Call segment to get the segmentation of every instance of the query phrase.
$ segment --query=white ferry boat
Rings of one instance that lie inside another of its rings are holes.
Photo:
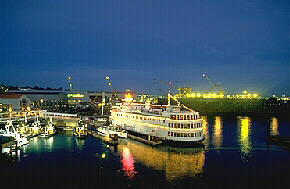
[[[139,103],[124,101],[120,106],[112,107],[110,118],[113,126],[119,126],[123,129],[133,134],[147,136],[149,140],[152,137],[157,138],[165,142],[169,142],[185,144],[193,144],[200,143],[204,138],[202,130],[202,120],[198,112],[192,110],[183,105],[179,105],[175,106],[170,105],[170,100],[168,100],[168,105],[163,106],[159,105],[151,105],[150,102],[143,103]],[[168,99],[173,98],[169,93],[168,95]],[[182,106],[185,110],[181,110]]]

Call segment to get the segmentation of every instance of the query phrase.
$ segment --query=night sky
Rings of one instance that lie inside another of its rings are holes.
[[[127,88],[137,92],[166,93],[166,85],[154,82],[153,78],[168,81],[176,81],[178,85],[192,87],[195,91],[207,90],[211,86],[202,76],[203,72],[215,82],[221,82],[227,93],[239,92],[246,90],[264,95],[289,95],[289,0],[283,0],[154,0],[0,0],[0,81],[7,85],[54,87],[68,88],[67,76],[71,75],[75,89],[92,90],[109,90],[105,78],[106,74],[111,76],[113,86],[118,90],[123,90]]]

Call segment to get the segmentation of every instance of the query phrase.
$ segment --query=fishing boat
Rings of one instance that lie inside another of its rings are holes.
[[[74,135],[75,137],[80,138],[86,138],[88,134],[87,130],[87,126],[85,124],[81,123],[75,128]]]
[[[200,144],[204,138],[202,130],[202,120],[200,117],[199,113],[187,107],[179,102],[172,96],[168,93],[168,105],[153,105],[148,101],[141,103],[133,102],[133,99],[130,93],[126,93],[126,97],[122,103],[118,106],[114,106],[111,111],[110,121],[112,121],[112,125],[121,127],[121,129],[125,130],[134,135],[141,136],[149,140],[157,140],[161,141],[165,143],[176,144]],[[177,101],[177,105],[171,105],[170,102],[171,97],[176,101]]]
[[[0,136],[7,137],[13,137],[16,142],[17,146],[20,147],[20,146],[25,145],[29,143],[28,139],[26,137],[22,135],[18,132],[17,131],[13,125],[13,124],[12,120],[7,120],[7,122],[5,126],[5,127],[4,131],[3,128],[0,133]]]
[[[41,128],[41,132],[40,137],[47,138],[53,136],[55,133],[56,135],[56,130],[52,123],[52,117],[50,117],[50,120],[47,125]]]

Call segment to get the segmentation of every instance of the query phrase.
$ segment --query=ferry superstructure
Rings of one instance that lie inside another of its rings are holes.
[[[151,137],[158,138],[164,141],[172,142],[191,143],[200,143],[204,138],[202,130],[202,120],[198,112],[191,110],[181,110],[181,106],[170,106],[170,100],[167,106],[151,105],[150,102],[143,103],[125,102],[118,106],[112,108],[110,118],[112,122],[112,125],[121,127],[123,129],[133,133],[144,135]]]

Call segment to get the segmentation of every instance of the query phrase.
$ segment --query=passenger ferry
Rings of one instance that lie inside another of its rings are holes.
[[[110,118],[113,126],[119,126],[130,133],[140,135],[147,136],[149,140],[153,137],[168,143],[192,144],[201,143],[204,138],[202,130],[202,120],[200,117],[199,113],[188,108],[184,105],[182,105],[178,102],[175,106],[170,105],[170,98],[177,100],[168,93],[168,105],[163,106],[161,105],[151,105],[149,101],[145,103],[140,103],[132,102],[132,98],[130,98],[130,94],[127,93],[125,100],[120,106],[116,106],[112,108]],[[182,107],[185,110],[181,110]]]

